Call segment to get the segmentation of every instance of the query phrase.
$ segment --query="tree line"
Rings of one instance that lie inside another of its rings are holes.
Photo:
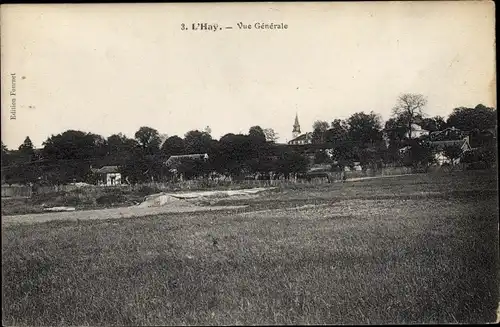
[[[440,131],[453,127],[462,134],[471,136],[471,143],[477,147],[491,146],[483,132],[496,128],[496,109],[479,104],[474,108],[459,107],[454,109],[447,119],[439,116],[429,117],[425,114],[426,98],[418,94],[402,94],[397,100],[392,117],[383,123],[381,117],[374,112],[358,112],[343,120],[334,118],[331,122],[317,121],[313,124],[312,146],[288,146],[276,143],[277,135],[272,129],[253,125],[246,134],[227,133],[218,140],[211,137],[210,129],[189,131],[182,138],[176,135],[167,137],[154,128],[143,126],[130,138],[120,133],[105,137],[92,133],[75,130],[69,130],[49,137],[38,152],[28,136],[16,151],[9,151],[2,142],[2,176],[5,182],[28,183],[43,180],[53,184],[80,181],[92,181],[93,176],[91,168],[117,164],[127,181],[134,183],[172,178],[172,171],[164,163],[170,156],[200,153],[207,153],[210,158],[206,161],[188,160],[176,168],[186,178],[209,177],[215,174],[240,178],[247,176],[262,176],[269,179],[271,174],[285,178],[306,172],[311,156],[316,164],[329,164],[334,168],[343,169],[358,161],[363,168],[370,167],[376,168],[388,164],[428,165],[432,160],[432,152],[428,144],[428,137],[412,137],[412,126],[416,124],[431,132]],[[409,158],[402,158],[399,150],[407,145],[412,149]]]

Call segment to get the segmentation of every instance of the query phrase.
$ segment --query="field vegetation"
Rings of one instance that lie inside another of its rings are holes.
[[[4,325],[201,325],[254,324],[376,324],[399,323],[470,323],[493,322],[498,301],[498,220],[497,177],[476,171],[437,175],[424,174],[309,187],[301,186],[279,189],[260,197],[241,199],[221,198],[217,204],[248,204],[246,208],[235,211],[168,214],[127,219],[69,222],[64,221],[24,225],[11,225],[2,227],[2,321]]]

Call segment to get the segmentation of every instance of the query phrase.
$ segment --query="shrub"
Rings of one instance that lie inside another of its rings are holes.
[[[127,201],[127,199],[124,195],[117,193],[108,193],[110,194],[105,194],[101,196],[100,196],[96,199],[96,203],[102,205],[111,205],[119,203],[123,203]]]
[[[157,193],[161,193],[162,191],[157,187],[152,187],[148,185],[142,185],[144,186],[140,186],[138,190],[136,191],[139,195],[144,196],[145,196]]]
[[[54,202],[54,199],[63,198],[65,194],[65,192],[59,191],[58,192],[48,193],[38,193],[33,195],[32,200],[33,203],[36,204],[50,203]]]
[[[130,191],[122,188],[112,188],[107,187],[103,188],[103,193],[106,195],[112,194],[125,195],[130,193]]]
[[[87,193],[78,193],[74,194],[67,194],[60,199],[62,203],[60,204],[65,205],[75,206],[82,205],[93,205],[97,202],[96,201],[95,197],[91,194]]]

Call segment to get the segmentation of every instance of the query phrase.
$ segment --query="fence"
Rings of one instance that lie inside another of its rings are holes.
[[[32,188],[29,186],[23,186],[11,185],[13,186],[6,185],[2,185],[1,197],[3,198],[8,197],[16,198],[25,197],[31,197],[32,195]]]
[[[81,188],[80,186],[74,185],[69,184],[67,185],[61,185],[41,186],[35,186],[34,192],[36,193],[40,193],[45,194],[45,193],[64,192],[68,192]],[[95,187],[97,186],[90,185],[87,187]]]
[[[64,185],[42,186],[33,186],[35,187],[24,185],[2,185],[2,190],[1,197],[4,198],[13,197],[11,198],[30,197],[34,194],[32,193],[43,194],[59,192],[69,192],[79,188],[81,188],[75,185]],[[89,187],[95,187],[94,185]]]
[[[310,182],[306,179],[297,179],[293,178],[288,180],[283,179],[269,180],[244,180],[216,179],[190,180],[179,182],[155,182],[133,185],[111,186],[103,186],[89,185],[85,186],[71,185],[36,186],[32,189],[30,186],[6,185],[2,185],[2,197],[31,197],[33,193],[38,194],[46,194],[60,192],[70,192],[79,189],[106,189],[116,188],[125,191],[139,191],[143,188],[150,188],[161,191],[174,191],[193,190],[217,188],[239,188],[268,187],[307,184],[321,184],[327,182],[327,178],[314,178]],[[348,171],[344,173],[347,180],[354,178],[378,176],[399,175],[409,174],[414,171],[409,167],[389,167],[374,171],[369,169],[365,171]],[[342,179],[341,172],[329,172],[330,181],[338,181]]]

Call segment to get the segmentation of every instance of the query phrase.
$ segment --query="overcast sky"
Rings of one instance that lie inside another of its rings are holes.
[[[408,92],[424,94],[428,99],[427,114],[447,116],[457,106],[495,105],[494,8],[491,2],[356,3],[199,4],[41,5],[21,5],[1,6],[2,56],[2,141],[10,148],[17,148],[28,134],[37,148],[49,136],[72,128],[108,136],[121,131],[131,138],[140,126],[151,126],[163,134],[183,136],[185,132],[210,126],[214,139],[228,133],[246,132],[254,125],[275,129],[282,142],[291,139],[292,125],[297,111],[303,132],[312,130],[313,121],[346,118],[354,112],[373,110],[388,119],[399,94]],[[218,23],[221,27],[232,26],[233,30],[203,31],[180,31],[180,25],[194,22]],[[238,21],[253,25],[257,22],[288,24],[287,30],[238,30]],[[16,120],[9,120],[11,100],[11,72],[17,75]]]

